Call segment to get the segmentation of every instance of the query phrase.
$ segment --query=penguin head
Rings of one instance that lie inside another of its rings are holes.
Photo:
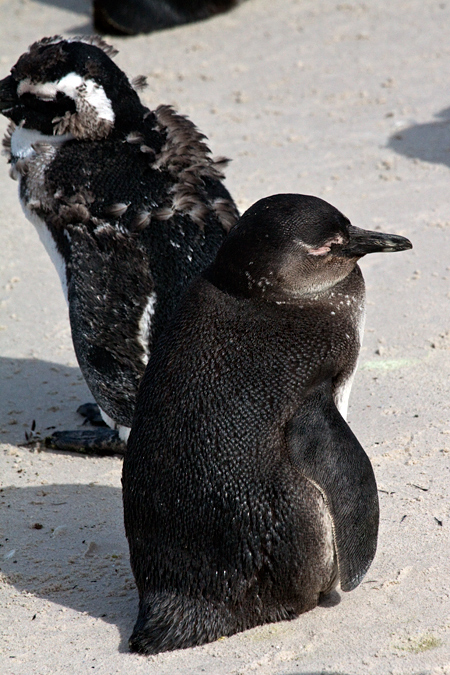
[[[412,248],[411,243],[405,237],[364,230],[352,225],[348,219],[335,208],[323,200],[312,196],[292,194],[279,194],[262,199],[247,210],[230,233],[219,250],[215,260],[206,273],[207,278],[224,291],[236,295],[270,300],[293,301],[315,295],[328,290],[350,274],[361,257],[371,252],[398,251]]]
[[[50,136],[70,133],[76,139],[95,140],[107,137],[114,127],[121,124],[126,126],[126,122],[136,110],[142,109],[138,96],[125,74],[114,63],[110,57],[118,53],[98,37],[66,39],[56,36],[52,38],[45,38],[33,44],[19,59],[11,70],[11,74],[0,82],[0,111],[16,125]]]

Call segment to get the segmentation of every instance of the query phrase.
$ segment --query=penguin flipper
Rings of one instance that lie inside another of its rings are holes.
[[[137,389],[145,369],[146,355],[144,340],[148,342],[151,331],[150,321],[141,322],[146,318],[146,305],[153,298],[154,284],[146,251],[139,241],[130,234],[108,224],[97,228],[92,220],[85,223],[73,223],[68,228],[71,240],[71,256],[69,268],[68,289],[69,316],[74,348],[81,371],[97,404],[117,425],[131,427]]]
[[[304,476],[316,485],[323,495],[333,521],[333,534],[342,591],[350,591],[360,584],[373,559],[376,550],[379,515],[377,487],[373,470],[369,459],[353,433],[336,408],[332,395],[331,382],[326,382],[318,387],[305,399],[286,429],[286,438],[291,462]]]

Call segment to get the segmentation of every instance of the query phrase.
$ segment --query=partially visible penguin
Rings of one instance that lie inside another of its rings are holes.
[[[194,646],[268,622],[291,619],[315,607],[321,595],[329,592],[338,582],[345,592],[359,585],[375,555],[379,515],[376,482],[369,459],[345,421],[349,390],[357,361],[364,321],[364,280],[356,261],[369,252],[409,250],[411,243],[404,237],[361,230],[328,203],[310,196],[283,194],[261,199],[245,213],[220,248],[214,262],[191,284],[151,357],[140,387],[123,473],[124,515],[133,571],[139,593],[139,615],[129,643],[131,650],[147,654]]]
[[[109,58],[117,52],[97,37],[63,39],[57,36],[34,43],[0,83],[0,112],[12,121],[4,142],[11,165],[11,175],[19,181],[19,198],[26,216],[34,224],[58,271],[68,303],[74,348],[82,372],[106,422],[126,440],[131,424],[137,389],[155,340],[163,328],[188,282],[210,263],[239,214],[223,182],[224,159],[212,160],[205,138],[188,119],[177,114],[170,106],[160,106],[153,112],[142,104],[137,92],[145,83],[145,77],[131,81]]]
[[[240,4],[243,0],[93,0],[93,16],[95,29],[101,32],[112,34],[135,35],[141,33],[147,33],[206,19],[220,13],[225,12]]]

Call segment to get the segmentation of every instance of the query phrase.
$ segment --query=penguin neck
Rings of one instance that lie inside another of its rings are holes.
[[[364,281],[359,267],[356,263],[354,267],[344,278],[333,283],[329,281],[320,286],[316,284],[311,289],[306,285],[300,290],[294,292],[290,289],[283,288],[281,284],[272,279],[270,275],[253,278],[249,274],[244,285],[241,279],[226,277],[221,274],[217,274],[213,265],[202,274],[221,291],[233,296],[245,298],[262,302],[273,303],[277,305],[298,306],[316,305],[317,303],[333,305],[335,302],[347,304],[354,299],[363,301],[365,290]]]
[[[22,126],[17,126],[12,133],[10,149],[12,162],[16,161],[20,159],[27,159],[36,153],[35,145],[40,143],[55,146],[59,146],[70,140],[74,140],[74,136],[70,133],[59,135],[52,135],[44,134],[39,131],[33,129],[29,129]]]
[[[329,303],[333,305],[336,301],[336,298],[340,298],[344,297],[347,301],[353,298],[364,298],[365,286],[363,277],[359,266],[355,265],[353,269],[347,276],[333,284],[327,284],[320,288],[315,288],[297,293],[281,292],[272,298],[276,304],[299,305],[305,305],[321,303]],[[266,300],[273,300],[267,296]]]

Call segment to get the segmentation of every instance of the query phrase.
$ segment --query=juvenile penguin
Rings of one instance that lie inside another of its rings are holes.
[[[369,252],[411,249],[411,243],[404,237],[361,230],[328,203],[310,196],[281,194],[258,201],[243,216],[221,246],[214,262],[189,288],[152,355],[141,385],[123,470],[124,515],[133,571],[139,593],[139,615],[129,643],[131,650],[148,654],[198,645],[263,623],[291,619],[315,607],[320,597],[340,582],[341,590],[350,591],[360,583],[375,554],[379,515],[376,483],[370,461],[345,420],[349,386],[355,370],[362,333],[365,289],[357,260]]]
[[[0,83],[0,111],[12,122],[4,142],[11,165],[11,175],[19,181],[19,198],[26,216],[35,226],[58,271],[68,303],[73,342],[80,368],[106,422],[126,440],[131,424],[137,389],[154,343],[171,314],[185,286],[214,258],[216,251],[239,215],[223,181],[224,158],[213,161],[203,136],[189,120],[177,114],[170,106],[161,106],[152,112],[141,103],[137,90],[145,84],[145,77],[130,81],[110,58],[117,52],[97,37],[65,39],[58,36],[35,42]]]

